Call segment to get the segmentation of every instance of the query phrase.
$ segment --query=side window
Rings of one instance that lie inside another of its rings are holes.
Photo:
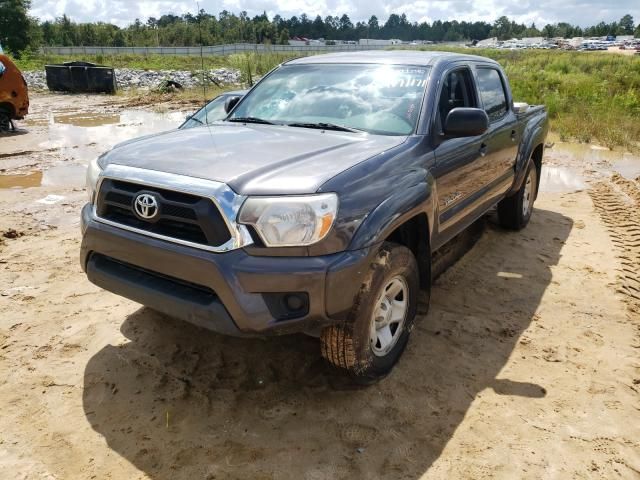
[[[486,112],[492,122],[501,118],[507,113],[507,102],[506,95],[500,73],[496,69],[486,68],[477,68],[478,87],[483,104]]]
[[[476,107],[477,103],[473,91],[473,84],[471,80],[471,74],[468,69],[464,68],[447,73],[444,79],[439,99],[438,114],[438,118],[441,128],[443,127],[448,114],[452,109],[460,107]]]

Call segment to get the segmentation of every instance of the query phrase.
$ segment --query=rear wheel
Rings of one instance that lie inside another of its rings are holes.
[[[333,365],[347,372],[357,383],[364,384],[373,383],[388,374],[399,359],[407,343],[416,313],[418,297],[420,287],[417,262],[412,252],[407,247],[387,242],[382,247],[370,267],[370,271],[362,286],[347,323],[329,326],[323,330],[321,336],[322,356]]]
[[[529,222],[533,209],[533,205],[536,197],[538,181],[538,171],[534,162],[530,162],[525,178],[521,187],[515,194],[500,201],[498,205],[498,215],[501,226],[508,229],[515,230],[519,230],[525,227]]]

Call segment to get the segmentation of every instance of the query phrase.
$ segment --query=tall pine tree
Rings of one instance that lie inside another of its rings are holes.
[[[28,15],[28,11],[30,7],[30,0],[0,0],[0,42],[4,48],[16,54],[18,54],[30,45],[30,32],[32,27],[32,23]]]

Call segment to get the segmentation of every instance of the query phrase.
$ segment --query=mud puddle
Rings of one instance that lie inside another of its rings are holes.
[[[83,112],[85,113],[77,113],[57,115],[53,115],[53,124],[62,124],[71,125],[79,127],[95,127],[107,125],[116,125],[121,123],[121,114],[110,114],[108,113],[94,114]]]
[[[141,136],[160,132],[177,128],[185,118],[184,114],[180,112],[161,113],[149,111],[135,110],[125,110],[118,114],[93,114],[79,113],[59,115],[51,115],[47,133],[48,139],[40,144],[40,148],[53,148],[60,149],[62,154],[84,163],[121,142]]]
[[[165,113],[141,110],[128,109],[118,113],[75,111],[52,111],[34,119],[35,123],[30,125],[4,145],[7,151],[0,154],[4,172],[0,176],[0,189],[19,188],[29,188],[43,186],[61,186],[74,187],[83,185],[88,162],[119,143],[142,136],[175,129],[184,121],[185,115],[180,112],[169,112]]]
[[[617,150],[613,150],[595,145],[558,142],[551,147],[546,149],[542,168],[540,187],[540,192],[560,193],[571,192],[585,189],[589,181],[605,178],[616,172],[629,179],[634,179],[640,176],[640,156]]]
[[[560,193],[577,191],[586,188],[586,182],[581,172],[578,168],[544,165],[543,164],[542,168],[539,188],[540,192],[555,193]]]
[[[20,189],[44,186],[60,186],[79,187],[83,186],[86,173],[86,166],[82,165],[64,165],[62,166],[55,166],[47,170],[41,171],[37,171],[26,174],[6,175],[0,175],[0,189],[9,189],[13,188]]]
[[[545,157],[553,163],[563,164],[561,165],[599,166],[610,165],[626,156],[632,155],[615,150],[611,150],[607,148],[595,145],[557,142],[550,148],[546,149],[545,153]]]
[[[628,155],[612,164],[613,170],[619,173],[624,177],[631,180],[635,179],[640,177],[640,157],[635,157]]]

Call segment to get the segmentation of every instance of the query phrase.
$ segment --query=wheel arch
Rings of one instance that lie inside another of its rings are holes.
[[[418,264],[421,288],[426,288],[429,286],[431,277],[431,255],[430,240],[429,219],[426,213],[422,212],[410,218],[396,228],[386,237],[385,241],[399,244],[409,248],[414,255]]]
[[[507,196],[511,195],[519,190],[523,182],[530,163],[533,160],[540,174],[544,149],[544,142],[546,135],[546,130],[541,127],[537,127],[531,134],[527,143],[521,148],[516,161],[514,182]],[[538,182],[540,176],[538,174]]]
[[[16,112],[15,107],[12,103],[8,102],[0,102],[0,111],[5,111],[9,114],[10,118],[14,117]]]
[[[435,197],[433,193],[433,179],[430,175],[427,181],[423,181],[411,187],[400,190],[380,204],[365,220],[356,232],[351,242],[350,249],[367,248],[385,241],[389,241],[406,246],[415,254],[420,270],[421,286],[426,287],[430,279],[431,237],[433,230],[435,210]]]
[[[536,199],[538,195],[541,176],[542,161],[544,150],[544,144],[540,142],[534,149],[531,155],[531,159],[536,167],[537,171],[537,177],[535,197]]]

